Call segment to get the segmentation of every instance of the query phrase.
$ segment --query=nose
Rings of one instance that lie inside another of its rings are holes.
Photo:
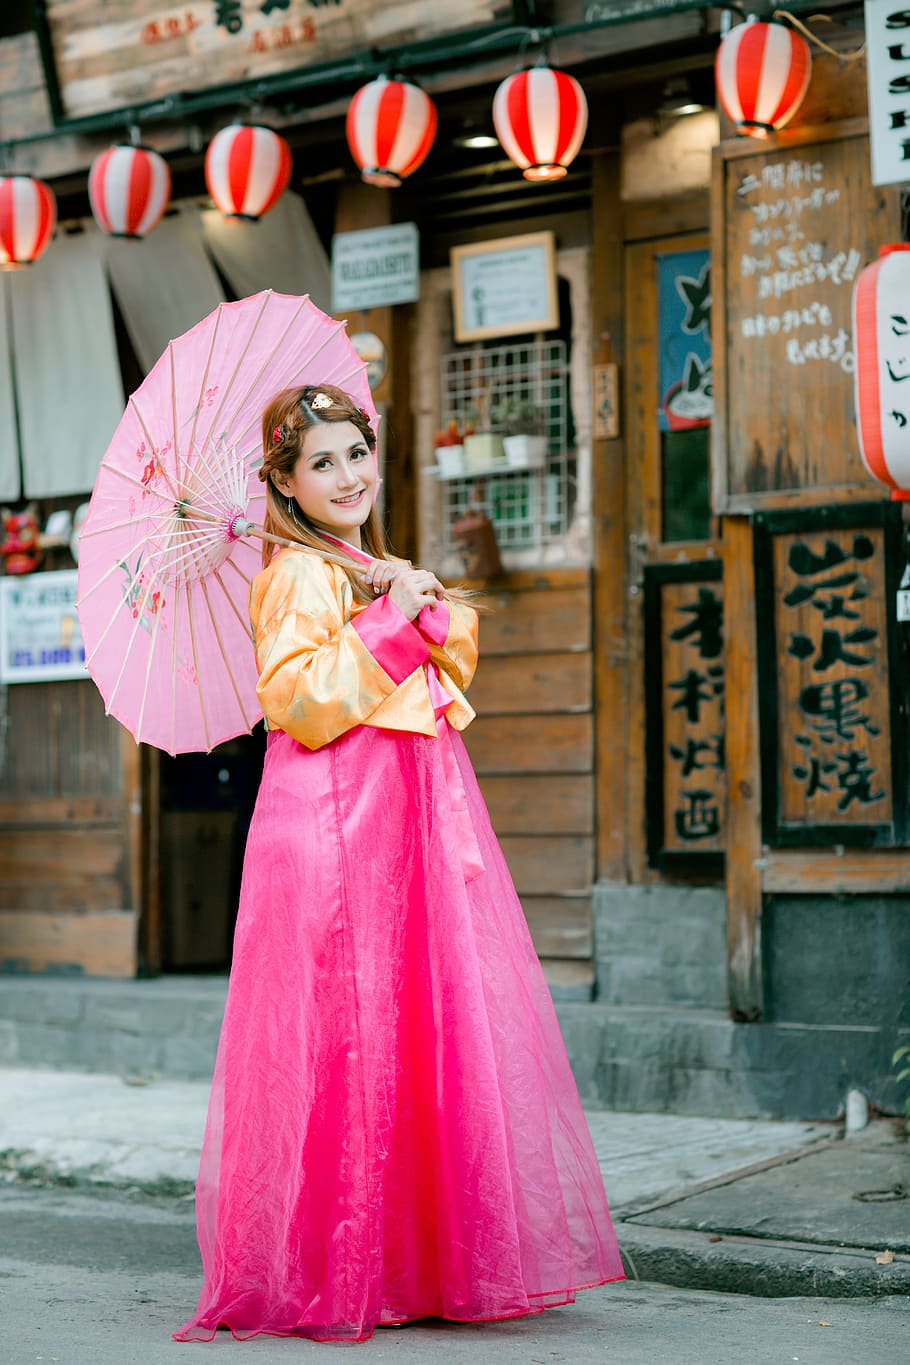
[[[337,484],[340,489],[350,490],[358,485],[359,481],[359,475],[357,470],[349,459],[343,458],[338,461],[337,470]]]

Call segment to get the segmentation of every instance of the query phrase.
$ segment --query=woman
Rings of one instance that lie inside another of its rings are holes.
[[[434,574],[389,557],[374,504],[377,489],[376,440],[366,414],[341,391],[328,385],[284,391],[270,403],[263,420],[266,529],[300,546],[268,553],[251,595],[261,702],[269,730],[264,773],[247,844],[229,992],[216,1065],[197,1189],[197,1221],[205,1278],[195,1315],[174,1335],[180,1340],[210,1339],[220,1325],[242,1338],[262,1332],[331,1340],[366,1340],[375,1328],[430,1316],[472,1321],[519,1316],[573,1300],[575,1290],[623,1277],[599,1172],[548,991],[460,736],[474,714],[463,696],[476,664],[476,614],[461,594],[447,592]]]

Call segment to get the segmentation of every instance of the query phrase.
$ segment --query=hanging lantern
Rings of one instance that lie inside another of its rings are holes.
[[[437,131],[437,115],[435,105],[420,87],[407,80],[382,76],[362,87],[353,97],[346,117],[346,134],[351,154],[361,170],[364,182],[381,187],[395,188],[422,163],[431,149]]]
[[[514,74],[502,82],[495,93],[492,110],[494,126],[501,146],[512,161],[522,169],[525,178],[534,181],[548,181],[564,177],[569,165],[578,153],[586,131],[588,114],[587,103],[582,87],[571,75],[545,66],[537,66],[529,70]]]
[[[0,176],[0,268],[10,270],[32,263],[42,254],[51,239],[56,223],[56,202],[54,194],[46,184],[28,175]]]
[[[811,57],[807,42],[788,26],[750,18],[746,23],[736,26],[722,39],[715,62],[716,87],[721,104],[739,133],[764,138],[786,124],[798,109],[806,93],[811,73]]]
[[[891,488],[893,499],[910,500],[910,405],[903,390],[903,381],[910,380],[910,244],[882,246],[879,260],[866,267],[857,278],[853,295],[855,405],[860,452],[870,475]]]
[[[171,181],[169,168],[163,158],[152,150],[132,145],[115,145],[96,158],[90,170],[88,181],[89,198],[94,219],[106,233],[117,237],[142,238],[154,228],[163,216],[170,197]]]
[[[292,167],[291,150],[284,139],[269,129],[261,126],[235,124],[222,129],[209,144],[205,160],[205,174],[208,190],[216,205],[225,216],[256,220],[265,215],[275,204],[288,185]]]

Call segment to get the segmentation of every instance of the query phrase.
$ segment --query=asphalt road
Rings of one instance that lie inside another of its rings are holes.
[[[0,1187],[0,1355],[5,1365],[171,1365],[191,1357],[272,1363],[330,1358],[331,1347],[297,1339],[259,1338],[239,1344],[223,1333],[207,1346],[174,1343],[169,1334],[191,1312],[200,1283],[191,1201],[85,1190],[51,1189],[9,1185]],[[488,1325],[422,1324],[396,1331],[381,1331],[357,1349],[357,1360],[426,1365],[596,1365],[807,1365],[897,1365],[910,1359],[910,1303],[905,1299],[864,1300],[758,1299],[628,1282],[583,1293],[576,1305],[522,1320]]]

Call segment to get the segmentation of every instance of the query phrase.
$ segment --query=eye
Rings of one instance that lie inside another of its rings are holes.
[[[322,457],[314,464],[313,468],[318,471],[322,471],[331,467],[331,460],[327,457]]]
[[[367,458],[369,454],[369,452],[365,446],[357,446],[351,452],[351,458],[355,460]]]

